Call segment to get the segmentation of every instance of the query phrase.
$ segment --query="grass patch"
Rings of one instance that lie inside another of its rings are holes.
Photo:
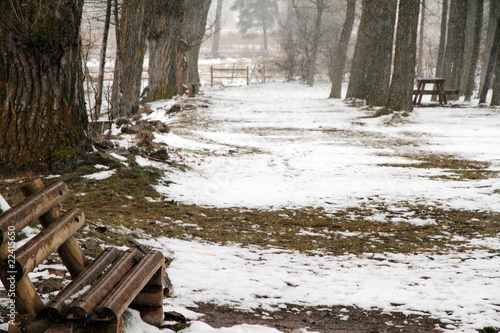
[[[388,252],[405,253],[428,251],[438,253],[445,252],[452,248],[466,251],[472,248],[468,241],[474,238],[497,237],[500,226],[498,214],[489,212],[446,209],[428,205],[417,205],[406,202],[393,203],[389,206],[378,199],[333,213],[312,207],[301,209],[263,210],[231,208],[225,209],[179,204],[158,194],[152,186],[161,181],[162,171],[149,167],[114,165],[117,169],[115,174],[104,180],[82,179],[81,174],[97,172],[95,162],[82,165],[76,172],[62,177],[70,189],[70,196],[64,203],[64,208],[79,207],[85,212],[88,222],[86,227],[79,232],[79,237],[90,256],[101,249],[97,246],[85,246],[89,242],[131,246],[130,239],[166,237],[190,240],[197,239],[223,244],[257,245],[265,248],[274,247],[314,254],[320,252],[337,255],[347,253],[355,254]],[[434,156],[430,156],[422,163],[431,167],[455,167],[472,171],[487,167],[487,163]],[[19,188],[24,181],[0,181],[0,193],[12,204],[20,202],[22,198]]]
[[[499,171],[486,170],[490,167],[491,163],[487,162],[478,161],[463,159],[453,155],[443,154],[429,154],[422,153],[418,154],[404,154],[400,156],[420,163],[391,163],[379,164],[379,166],[409,168],[434,169],[443,169],[446,174],[430,177],[434,179],[455,180],[477,180],[494,178],[499,175]]]

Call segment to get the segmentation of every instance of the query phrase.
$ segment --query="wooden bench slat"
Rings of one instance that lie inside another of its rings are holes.
[[[19,280],[33,270],[39,264],[49,256],[81,227],[85,221],[85,216],[81,209],[75,208],[69,211],[58,220],[53,223],[32,238],[15,252],[16,280]]]
[[[11,208],[0,215],[0,244],[4,243],[9,226],[13,226],[16,232],[20,231],[32,221],[37,219],[66,198],[68,194],[68,189],[66,184],[62,182],[56,182],[49,185],[41,191],[37,192],[29,197],[22,203]]]

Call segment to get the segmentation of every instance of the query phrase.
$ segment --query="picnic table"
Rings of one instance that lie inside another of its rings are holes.
[[[423,95],[438,95],[438,100],[440,105],[446,104],[448,103],[447,94],[457,94],[459,90],[451,89],[445,89],[445,78],[417,78],[417,88],[413,92],[414,96],[413,103],[420,105],[422,100]],[[435,85],[433,89],[425,89],[427,84],[431,84]]]

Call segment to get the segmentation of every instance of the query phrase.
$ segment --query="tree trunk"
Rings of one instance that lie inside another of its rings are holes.
[[[443,0],[441,16],[440,36],[437,61],[436,66],[436,77],[440,78],[444,77],[444,63],[446,48],[447,25],[448,13],[448,0]],[[437,101],[437,96],[433,95],[431,99],[433,101]]]
[[[114,118],[124,116],[130,116],[138,112],[142,78],[143,65],[146,48],[147,25],[148,21],[145,17],[145,5],[144,0],[124,0],[121,14],[119,22],[119,38],[117,50],[122,50],[117,53],[114,75],[118,79],[113,81],[111,105],[111,111]]]
[[[496,106],[500,105],[500,17],[497,18],[497,23],[494,37],[490,55],[490,63],[494,64],[496,65],[488,65],[494,67],[494,71],[493,75],[495,75],[495,79],[492,86],[493,91],[492,92],[492,97],[491,101],[490,106]]]
[[[370,0],[363,0],[362,5],[362,11],[354,53],[351,68],[351,74],[347,91],[346,98],[366,99],[368,92],[368,74],[372,67],[372,52],[375,47],[376,35],[378,20],[376,17],[377,7],[377,2]]]
[[[105,22],[103,34],[103,38],[101,47],[100,58],[99,70],[95,101],[94,120],[97,121],[101,115],[101,111],[103,90],[104,77],[106,58],[109,30],[111,18],[112,0],[106,0],[106,7]]]
[[[465,48],[464,65],[464,69],[462,74],[460,91],[465,95],[465,101],[470,101],[474,90],[477,64],[479,56],[481,37],[481,33],[483,21],[483,8],[484,0],[478,0],[474,1],[470,1],[469,6],[467,22]]]
[[[152,101],[162,99],[169,99],[175,96],[179,93],[177,85],[177,60],[181,38],[181,24],[184,17],[185,5],[185,0],[153,0],[151,4],[151,9],[149,17],[151,26],[148,37],[149,47],[149,89],[147,101]]]
[[[394,32],[396,20],[397,0],[378,0],[377,17],[378,22],[375,42],[371,61],[373,65],[369,68],[367,77],[368,81],[367,94],[366,99],[368,104],[376,106],[383,106],[386,104],[389,92],[391,77],[392,58],[393,50]]]
[[[490,87],[493,68],[490,64],[490,56],[492,48],[493,39],[495,34],[497,18],[500,11],[496,0],[489,0],[489,8],[488,23],[486,40],[485,45],[485,50],[482,57],[481,62],[481,71],[480,86],[478,95],[480,103],[485,103],[488,91]]]
[[[321,30],[321,25],[322,17],[325,7],[324,0],[316,0],[316,13],[314,31],[312,45],[312,50],[307,79],[307,83],[310,87],[314,85],[314,77],[316,70],[316,64],[317,56],[319,45]]]
[[[417,76],[422,78],[423,74],[423,63],[424,45],[425,23],[425,13],[426,5],[425,0],[421,0],[420,26],[419,37],[419,43],[417,59]]]
[[[183,39],[187,42],[188,46],[186,55],[187,61],[187,74],[183,83],[200,83],[198,64],[200,50],[206,31],[206,26],[211,0],[193,0],[188,2],[189,4],[186,8],[185,19],[183,23],[184,28],[183,35]]]
[[[64,0],[55,2],[49,1],[30,0],[21,2],[0,1],[0,21],[2,25],[0,34],[0,170],[19,171],[47,169],[56,173],[63,173],[75,168],[77,159],[90,147],[86,133],[88,120],[85,108],[81,54],[81,44],[79,32],[83,7],[83,0],[74,1]]]
[[[220,37],[221,27],[221,22],[222,8],[223,0],[217,0],[216,11],[215,23],[214,30],[215,28],[213,39],[211,52],[213,57],[217,57],[220,55],[219,52]]]
[[[342,29],[337,48],[336,52],[333,66],[332,81],[332,85],[330,94],[329,98],[341,98],[342,83],[345,71],[345,67],[347,51],[350,37],[353,29],[355,14],[356,0],[347,0],[346,18]]]
[[[463,69],[463,61],[465,33],[464,24],[466,21],[468,0],[451,0],[450,15],[448,25],[447,43],[446,47],[444,69],[444,76],[446,80],[446,86],[453,89],[460,89],[460,75]]]
[[[413,102],[412,102],[416,60],[416,49],[419,9],[419,2],[412,0],[399,0],[399,14],[397,26],[397,33],[395,47],[394,64],[394,68],[389,96],[386,107],[392,110],[399,111],[403,110],[408,111],[413,111]]]

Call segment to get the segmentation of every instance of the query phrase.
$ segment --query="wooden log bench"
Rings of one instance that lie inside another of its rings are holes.
[[[0,277],[10,299],[8,309],[9,332],[121,332],[123,323],[122,316],[127,307],[138,309],[144,321],[161,328],[163,321],[163,290],[165,275],[165,258],[160,251],[151,251],[144,253],[135,248],[123,251],[113,247],[106,248],[94,261],[89,263],[73,234],[85,224],[85,214],[79,209],[75,208],[62,213],[59,205],[69,194],[68,188],[64,182],[55,182],[45,187],[40,179],[21,187],[26,199],[19,204],[0,213]],[[57,295],[44,304],[28,274],[54,252],[58,252],[72,279]],[[15,244],[23,228],[37,218],[43,227],[39,233],[17,248]]]

